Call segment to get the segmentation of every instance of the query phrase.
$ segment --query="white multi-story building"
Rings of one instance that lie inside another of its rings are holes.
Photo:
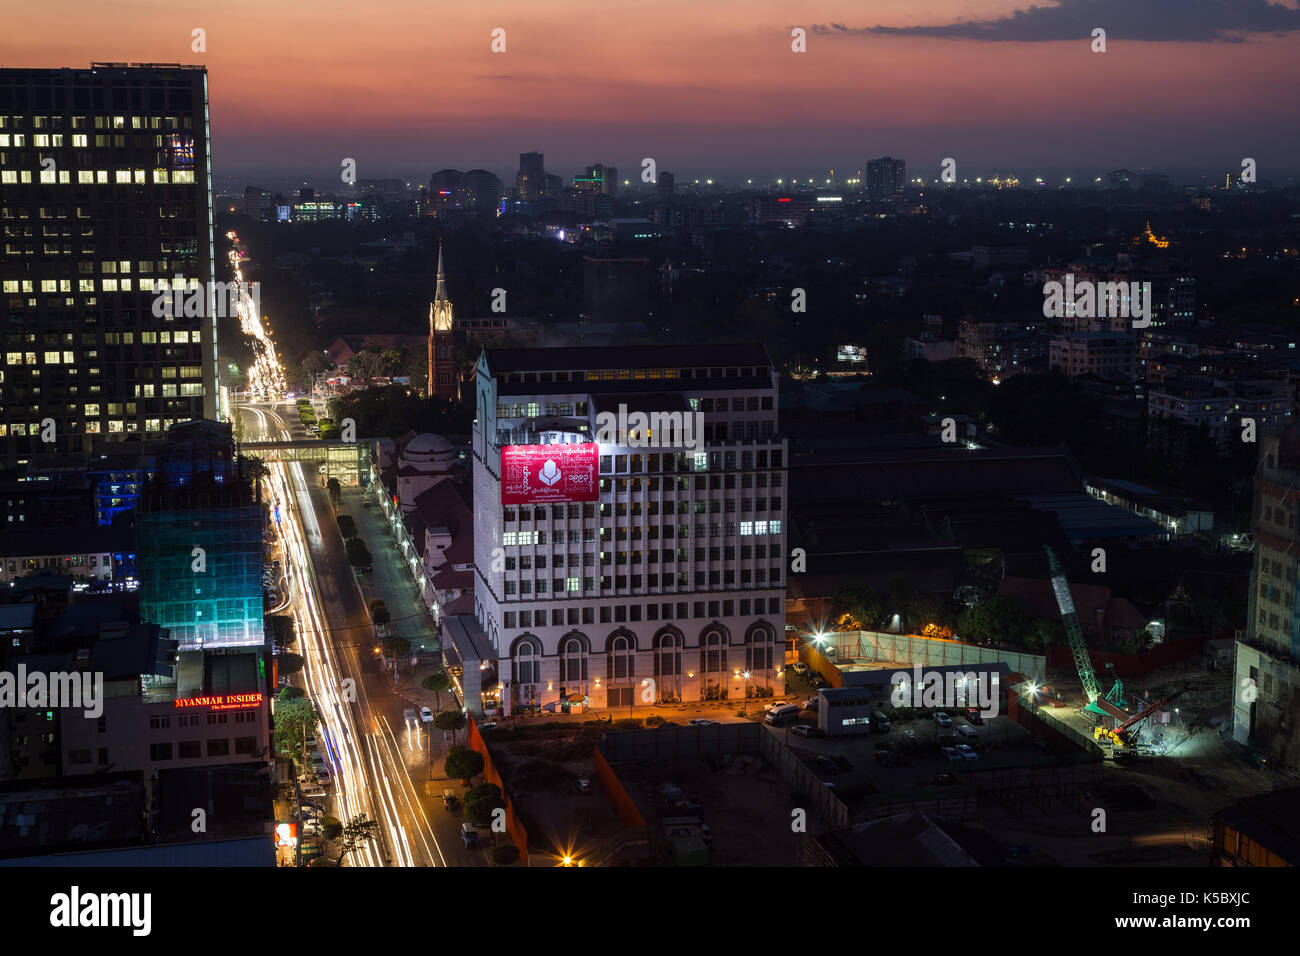
[[[634,707],[672,700],[738,699],[783,678],[786,444],[777,431],[778,379],[763,346],[750,345],[487,349],[475,369],[478,413],[473,436],[475,615],[448,618],[444,636],[460,666],[465,703],[474,711],[483,685],[482,707],[508,714],[524,708]],[[569,483],[569,460],[599,461],[596,488]],[[524,463],[503,491],[503,453]],[[480,680],[495,668],[497,683]],[[601,426],[619,423],[616,435]]]

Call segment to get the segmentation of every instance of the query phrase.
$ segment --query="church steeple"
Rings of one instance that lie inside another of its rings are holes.
[[[445,275],[443,263],[442,245],[440,240],[439,247],[435,301],[443,302],[448,300],[445,284]]]
[[[454,344],[453,309],[447,293],[441,241],[439,246],[435,296],[430,306],[428,345],[428,394],[451,399],[457,398],[459,392],[455,365]]]

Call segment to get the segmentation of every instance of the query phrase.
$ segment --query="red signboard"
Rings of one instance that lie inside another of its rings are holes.
[[[501,501],[503,505],[563,502],[595,502],[599,496],[598,443],[509,446],[502,448]]]
[[[214,710],[250,709],[260,707],[264,700],[264,695],[258,691],[253,693],[218,695],[213,695],[179,699],[175,699],[175,706],[179,708],[200,707],[207,707]]]

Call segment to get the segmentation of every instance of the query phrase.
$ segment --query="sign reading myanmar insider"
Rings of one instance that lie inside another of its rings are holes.
[[[598,443],[505,446],[501,452],[501,504],[506,505],[524,505],[538,503],[576,502],[596,502],[599,496]]]

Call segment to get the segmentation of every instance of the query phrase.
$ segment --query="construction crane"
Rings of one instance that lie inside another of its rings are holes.
[[[1067,580],[1052,548],[1046,545],[1051,583],[1061,614],[1067,638],[1088,704],[1087,709],[1100,714],[1108,713],[1095,703],[1101,695],[1100,687],[1085,644],[1077,614],[1074,607]]]

